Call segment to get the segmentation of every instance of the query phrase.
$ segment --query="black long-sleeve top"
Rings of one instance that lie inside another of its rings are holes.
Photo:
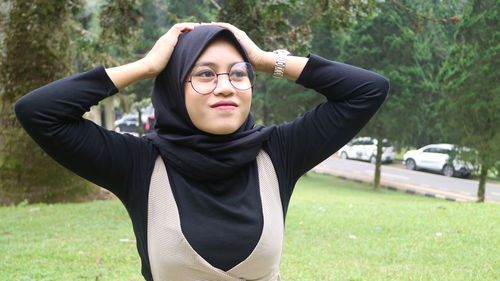
[[[15,111],[18,119],[30,136],[53,158],[62,165],[84,178],[113,192],[123,203],[131,218],[142,263],[142,272],[146,280],[152,280],[147,251],[147,213],[149,185],[154,164],[159,152],[147,138],[109,131],[81,117],[93,105],[118,91],[106,73],[104,67],[100,66],[92,70],[59,80],[37,89],[21,98],[16,104]],[[331,155],[356,135],[382,104],[389,90],[389,80],[373,72],[342,63],[331,61],[311,54],[305,68],[296,82],[325,96],[328,100],[292,122],[278,125],[264,146],[274,165],[278,179],[283,211],[285,215],[296,182],[300,176]],[[238,183],[239,190],[225,194],[222,203],[219,194],[180,189],[173,190],[181,218],[182,230],[199,254],[217,268],[229,269],[247,256],[255,245],[247,241],[257,241],[262,229],[262,221],[256,172],[256,165],[252,164],[245,170],[224,181]],[[179,182],[192,180],[174,172],[168,176]],[[250,213],[234,210],[243,204],[254,207]],[[235,221],[244,222],[242,227],[233,228],[227,224]],[[211,217],[198,217],[205,213],[212,213]],[[186,202],[197,202],[196,209]],[[234,218],[235,214],[239,214],[241,218]],[[226,246],[217,248],[221,243]]]

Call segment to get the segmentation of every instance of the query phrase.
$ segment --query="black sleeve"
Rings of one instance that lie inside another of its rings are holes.
[[[327,98],[326,102],[320,104],[314,109],[292,122],[279,125],[268,143],[268,149],[273,158],[273,160],[280,184],[282,200],[286,209],[294,186],[299,177],[334,153],[355,136],[375,113],[384,101],[389,89],[389,83],[387,79],[376,73],[353,66],[325,59],[311,53],[304,69],[296,82],[297,83],[321,93]]]
[[[26,131],[45,152],[62,165],[84,178],[111,191],[123,200],[127,197],[129,187],[141,180],[136,177],[143,171],[148,171],[155,162],[144,156],[152,155],[152,146],[144,139],[107,130],[82,117],[82,115],[101,100],[113,94],[118,91],[108,76],[102,65],[90,71],[64,78],[37,89],[18,100],[15,106],[15,112],[19,121]]]

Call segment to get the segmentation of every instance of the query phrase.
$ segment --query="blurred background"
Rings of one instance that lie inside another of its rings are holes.
[[[373,185],[379,187],[382,163],[395,163],[406,169],[424,169],[451,176],[471,177],[477,180],[477,201],[484,201],[486,181],[498,181],[500,166],[500,52],[500,0],[369,0],[351,1],[329,0],[254,0],[187,0],[183,1],[163,0],[2,0],[0,8],[0,204],[7,205],[23,202],[63,202],[96,198],[99,189],[65,170],[46,156],[21,129],[14,116],[13,105],[23,95],[54,80],[103,64],[108,68],[142,58],[159,38],[175,23],[186,21],[201,22],[222,21],[231,23],[243,30],[264,50],[286,48],[296,55],[314,53],[329,59],[354,65],[380,73],[391,81],[390,93],[384,105],[356,139],[338,153],[342,158],[368,160],[374,164]],[[151,106],[150,97],[154,80],[150,79],[135,84],[95,106],[84,116],[108,129],[142,135],[154,128],[154,110]],[[254,90],[252,112],[259,124],[280,124],[300,116],[324,100],[322,96],[287,81],[260,74]],[[440,163],[427,168],[422,157],[434,157]],[[421,150],[416,149],[433,144],[446,144]]]

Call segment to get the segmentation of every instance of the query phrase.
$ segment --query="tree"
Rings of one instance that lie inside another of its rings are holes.
[[[446,126],[442,128],[450,141],[477,151],[477,156],[480,163],[480,179],[478,189],[478,202],[484,202],[486,177],[490,169],[500,166],[500,134],[498,133],[500,126],[500,71],[498,67],[500,63],[500,23],[498,19],[500,15],[500,2],[495,0],[470,0],[463,20],[460,24],[456,37],[456,43],[441,70],[439,77],[442,83],[444,101],[442,102],[443,116],[446,120]]]
[[[1,95],[0,122],[0,204],[7,204],[16,203],[28,197],[30,202],[52,202],[60,200],[68,200],[91,192],[93,188],[80,178],[74,175],[53,161],[26,135],[17,122],[13,112],[13,105],[18,98],[32,90],[59,78],[66,76],[70,73],[71,67],[69,40],[72,10],[77,8],[81,3],[77,1],[41,0],[29,1],[17,0],[11,2],[8,20],[6,24],[4,44],[4,53],[0,60],[0,79],[3,86]]]
[[[343,40],[341,56],[344,61],[380,73],[391,80],[391,90],[386,102],[360,133],[378,139],[374,179],[373,183],[375,188],[379,188],[381,169],[381,160],[383,139],[389,139],[397,142],[401,145],[421,145],[429,143],[440,138],[438,128],[436,103],[439,98],[437,75],[440,65],[445,57],[451,36],[450,25],[437,24],[433,21],[422,22],[418,13],[415,18],[412,14],[416,10],[433,18],[447,16],[456,12],[458,4],[454,3],[437,7],[430,1],[413,2],[409,1],[399,1],[404,4],[394,1],[390,1],[380,5],[380,10],[372,20],[366,21],[356,26]]]
[[[61,167],[48,157],[24,132],[17,123],[13,111],[13,106],[16,100],[28,92],[71,73],[86,70],[97,63],[104,63],[111,66],[128,61],[134,56],[133,50],[138,37],[138,28],[142,18],[140,12],[141,0],[124,0],[100,2],[100,18],[97,22],[96,13],[90,13],[84,9],[84,2],[79,0],[66,1],[46,0],[25,1],[15,0],[1,6],[10,8],[8,20],[3,19],[0,24],[5,32],[5,38],[0,35],[0,41],[4,47],[0,60],[1,66],[0,75],[2,90],[0,113],[0,204],[11,204],[27,199],[31,202],[55,202],[75,200],[81,200],[83,195],[93,193],[97,188]]]

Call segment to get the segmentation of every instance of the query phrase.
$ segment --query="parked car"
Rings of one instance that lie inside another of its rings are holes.
[[[440,172],[446,176],[457,176],[468,177],[474,171],[478,168],[471,163],[459,159],[459,155],[461,151],[470,151],[470,149],[464,148],[460,148],[451,144],[431,144],[416,150],[411,150],[405,153],[403,157],[403,163],[409,170],[423,169]]]
[[[115,131],[120,132],[137,132],[139,123],[138,120],[137,114],[127,114],[122,117],[114,122],[115,130]]]
[[[138,115],[137,113],[131,113],[125,115],[121,118],[115,121],[114,125],[115,127],[115,131],[120,132],[137,133],[139,128]],[[149,133],[153,131],[155,123],[154,110],[153,106],[151,104],[141,110],[141,114],[143,133]]]
[[[347,144],[338,151],[339,154],[342,159],[354,159],[368,161],[375,164],[376,158],[378,140],[373,138],[367,137],[361,137],[353,140]],[[384,139],[382,143],[382,162],[389,163],[394,161],[394,148],[392,144],[385,139]]]

